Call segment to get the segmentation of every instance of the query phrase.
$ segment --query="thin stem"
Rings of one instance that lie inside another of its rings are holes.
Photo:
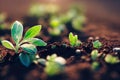
[[[19,44],[16,44],[15,52],[18,53],[19,48]]]

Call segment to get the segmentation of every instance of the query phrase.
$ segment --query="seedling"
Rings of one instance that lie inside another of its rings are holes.
[[[69,34],[69,41],[71,46],[74,47],[78,46],[82,43],[78,40],[78,35],[73,35],[73,33],[71,31]]]
[[[97,40],[93,42],[93,47],[96,48],[101,48],[102,47],[102,43],[98,40]]]
[[[21,62],[24,66],[29,66],[35,57],[36,52],[37,54],[37,50],[36,46],[44,46],[48,45],[42,40],[37,38],[33,38],[38,34],[39,34],[39,33],[41,29],[41,25],[34,26],[29,29],[28,29],[23,38],[22,40],[23,30],[23,26],[20,22],[16,21],[15,21],[12,26],[11,30],[11,34],[12,38],[15,43],[15,47],[10,41],[4,40],[2,41],[2,45],[7,48],[13,50],[17,53],[20,53],[18,52],[20,48],[22,48],[24,52],[23,52],[19,54],[19,58]]]
[[[46,64],[45,71],[49,76],[51,76],[61,73],[64,69],[64,68],[66,61],[65,59],[61,57],[57,57],[57,56],[58,55],[54,54],[50,56],[47,56],[47,60]]]
[[[98,56],[98,50],[94,50],[91,52],[91,56],[92,60],[96,60],[96,59]]]
[[[118,57],[113,56],[109,54],[105,57],[105,62],[112,64],[114,64],[120,62],[120,59],[119,61]]]
[[[51,35],[56,36],[60,35],[61,33],[64,29],[65,28],[63,24],[62,24],[60,19],[55,17],[52,17],[50,20],[50,26],[49,30],[48,30]]]
[[[94,70],[98,70],[100,65],[99,63],[95,61],[95,62],[92,63],[92,69]]]
[[[72,21],[72,25],[75,30],[79,30],[78,31],[83,29],[83,24],[85,23],[86,19],[84,15],[80,15],[82,16],[75,17]]]

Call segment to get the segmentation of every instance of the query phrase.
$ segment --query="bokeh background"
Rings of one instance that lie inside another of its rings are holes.
[[[21,20],[23,17],[24,16],[28,14],[28,11],[31,5],[35,3],[46,4],[51,4],[55,5],[53,4],[60,6],[61,10],[61,13],[63,10],[63,12],[68,9],[68,7],[74,4],[81,6],[84,10],[86,15],[89,19],[90,20],[94,22],[100,22],[109,24],[112,29],[114,28],[115,31],[119,32],[120,28],[119,25],[120,27],[120,0],[0,0],[0,12],[4,12],[9,17],[10,21],[19,20]]]
[[[120,6],[120,0],[0,0],[0,12],[5,12],[10,16],[16,19],[17,19],[26,14],[31,4],[39,2],[40,3],[51,3],[59,5],[63,8],[61,9],[65,9],[69,6],[74,3],[76,3],[84,7],[86,11],[86,13],[92,17],[98,18],[101,19],[106,19],[108,20],[119,24],[120,22],[120,8],[119,10]]]

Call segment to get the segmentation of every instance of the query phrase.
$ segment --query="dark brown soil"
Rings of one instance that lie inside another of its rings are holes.
[[[44,66],[40,65],[31,64],[28,68],[24,67],[20,62],[18,58],[18,55],[14,55],[13,57],[14,52],[6,49],[1,46],[0,45],[1,55],[2,53],[4,57],[5,55],[3,62],[0,63],[0,80],[120,80],[120,63],[115,64],[113,65],[105,63],[104,59],[99,57],[98,60],[100,64],[100,65],[99,69],[95,70],[94,71],[91,67],[91,63],[93,62],[90,57],[90,54],[93,49],[94,49],[90,40],[87,40],[89,41],[83,43],[81,46],[77,47],[74,48],[69,46],[69,44],[65,43],[56,42],[48,45],[49,46],[43,47],[38,47],[38,54],[39,54],[41,58],[46,58],[47,55],[50,55],[54,53],[58,53],[56,54],[63,57],[67,60],[67,63],[64,72],[58,75],[52,76],[54,77],[47,76],[47,75],[44,71]],[[103,43],[103,47],[99,49],[99,52],[104,52],[105,56],[107,54],[111,54],[113,55],[114,53],[112,49],[115,47],[120,47],[120,41],[108,41],[105,39],[101,39],[99,40]],[[76,53],[77,48],[78,49],[82,51],[80,53]],[[119,57],[119,54],[118,55]]]

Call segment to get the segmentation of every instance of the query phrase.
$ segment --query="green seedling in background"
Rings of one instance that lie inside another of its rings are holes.
[[[65,59],[61,57],[57,57],[57,56],[58,55],[54,54],[50,56],[47,56],[47,60],[46,64],[45,71],[49,76],[52,76],[60,73],[63,72],[65,64],[66,64],[66,60]]]
[[[99,63],[95,61],[96,62],[93,62],[91,67],[92,67],[93,70],[98,70],[100,65]]]
[[[57,12],[58,12],[59,8],[59,6],[54,4],[55,5],[51,4],[32,4],[30,7],[29,13],[31,16],[35,16],[39,17],[44,16],[47,14],[53,15],[54,14]]]
[[[102,47],[102,43],[98,40],[97,40],[93,42],[93,47],[96,48],[101,48]]]
[[[78,35],[73,35],[73,33],[71,31],[69,34],[69,41],[71,46],[73,47],[80,46],[81,43],[78,39]]]
[[[119,58],[111,55],[109,53],[105,58],[105,62],[112,64],[114,64],[120,62]]]
[[[91,52],[91,56],[92,60],[96,60],[98,56],[98,50],[94,50]]]
[[[37,38],[33,38],[37,35],[38,35],[41,29],[41,25],[34,26],[29,29],[28,29],[23,38],[22,40],[23,32],[23,26],[20,22],[16,21],[15,21],[12,26],[11,30],[11,34],[12,38],[15,43],[15,47],[10,41],[4,40],[1,41],[3,46],[9,49],[14,50],[17,54],[20,48],[22,48],[25,53],[23,53],[23,52],[19,54],[19,58],[21,62],[24,66],[29,66],[33,60],[35,56],[36,52],[37,54],[37,50],[36,46],[44,46],[48,45],[42,40]]]
[[[7,17],[8,16],[4,13],[0,13],[0,30],[1,30],[9,28],[7,27],[7,23],[5,23],[5,21]]]
[[[83,24],[85,23],[86,19],[84,15],[82,15],[75,17],[72,21],[72,25],[75,30],[79,30],[78,31],[83,29]]]
[[[53,17],[50,19],[50,27],[52,27],[48,29],[50,30],[48,30],[51,35],[56,36],[60,35],[63,30],[64,30],[65,27],[62,23],[61,25],[61,20],[59,18]]]

